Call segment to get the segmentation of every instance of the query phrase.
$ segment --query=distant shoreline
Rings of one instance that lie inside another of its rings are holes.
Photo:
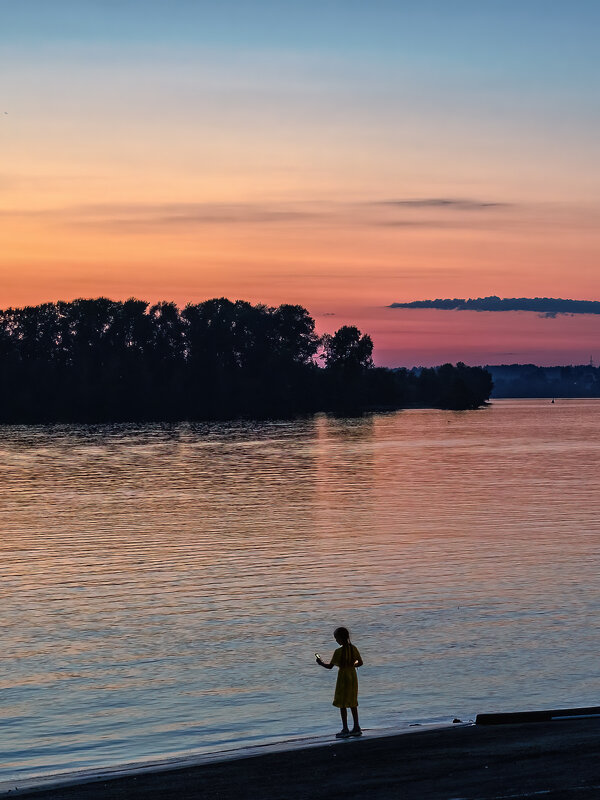
[[[543,367],[532,364],[489,365],[485,367],[492,377],[494,384],[491,395],[491,399],[524,397],[537,398],[589,398],[600,397],[600,369],[592,363],[581,365]]]

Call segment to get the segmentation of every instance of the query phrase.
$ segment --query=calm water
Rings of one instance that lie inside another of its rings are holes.
[[[337,712],[331,705],[335,675],[314,665],[313,651],[331,654],[333,627],[347,623],[366,663],[360,674],[361,721],[366,728],[469,717],[480,711],[592,704],[599,702],[600,448],[598,444],[599,401],[499,401],[479,412],[411,411],[356,420],[315,419],[297,422],[160,426],[71,427],[17,427],[0,429],[0,574],[2,727],[0,779],[260,742],[266,739],[338,730]]]

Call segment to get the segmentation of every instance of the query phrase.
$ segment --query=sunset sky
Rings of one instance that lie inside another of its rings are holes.
[[[374,336],[376,363],[407,366],[461,360],[471,363],[581,363],[600,358],[600,315],[541,317],[535,313],[389,309],[392,302],[447,297],[558,297],[600,300],[600,4],[595,0],[369,0],[219,0],[0,0],[0,307],[80,297],[171,299],[182,305],[220,295],[276,305],[284,302],[305,304],[323,332],[351,321]]]

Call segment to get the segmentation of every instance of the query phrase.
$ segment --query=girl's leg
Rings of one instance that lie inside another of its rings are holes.
[[[357,732],[361,731],[359,723],[358,712],[358,708],[356,707],[351,707],[351,711],[353,719],[353,732]]]
[[[348,728],[347,717],[347,708],[340,708],[340,712],[342,723],[342,730],[347,732]]]
[[[349,735],[349,731],[347,723],[347,708],[340,708],[340,713],[342,721],[342,730],[338,733],[336,735],[337,738],[347,738]]]

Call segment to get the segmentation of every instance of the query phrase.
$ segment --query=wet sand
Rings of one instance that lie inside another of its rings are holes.
[[[297,800],[341,797],[345,800],[459,800],[482,800],[541,797],[545,800],[600,798],[600,718],[499,726],[463,726],[378,738],[338,741],[318,747],[264,754],[190,767],[144,773],[84,784],[25,791],[13,791],[7,796],[43,800],[190,800],[197,797],[206,800],[242,800],[246,798],[272,800]]]

